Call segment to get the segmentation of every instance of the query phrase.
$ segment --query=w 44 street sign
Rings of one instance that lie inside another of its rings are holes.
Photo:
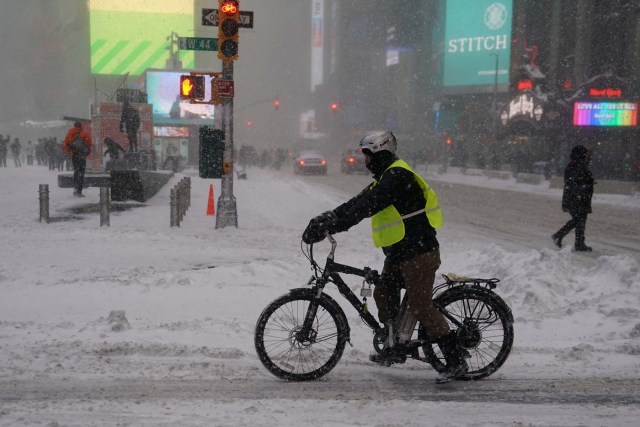
[[[188,50],[211,51],[218,51],[218,39],[214,38],[201,38],[179,37],[179,50]]]

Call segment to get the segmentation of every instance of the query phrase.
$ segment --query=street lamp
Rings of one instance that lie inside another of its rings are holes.
[[[495,114],[497,111],[497,99],[498,83],[499,61],[499,57],[498,53],[490,53],[491,56],[495,56],[495,73],[494,78],[493,99],[493,108]]]
[[[491,56],[495,56],[495,73],[494,77],[493,100],[493,145],[494,145],[493,149],[496,150],[497,144],[497,117],[498,119],[497,110],[497,101],[498,83],[499,61],[499,57],[498,53],[490,53]]]

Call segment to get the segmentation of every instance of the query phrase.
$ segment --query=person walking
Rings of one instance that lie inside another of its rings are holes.
[[[435,229],[441,227],[443,222],[436,193],[407,163],[396,156],[397,140],[391,131],[370,131],[361,139],[359,146],[365,156],[366,167],[373,173],[373,182],[357,195],[332,211],[327,212],[312,219],[303,234],[303,242],[314,243],[325,239],[325,232],[334,233],[347,230],[367,217],[371,217],[371,226],[374,245],[382,248],[385,258],[380,284],[376,286],[373,296],[378,310],[378,318],[386,327],[388,331],[393,329],[399,310],[401,289],[405,288],[410,310],[427,331],[429,341],[439,344],[446,362],[446,368],[436,382],[443,383],[462,377],[468,370],[466,359],[469,355],[459,342],[455,332],[451,331],[445,318],[432,302],[432,295],[436,272],[441,262],[438,242]],[[371,361],[382,364],[405,363],[406,353],[396,349],[404,343],[399,343],[396,347],[384,348],[382,354],[374,353],[369,357]]]
[[[8,144],[10,140],[10,136],[8,134],[5,140],[0,134],[0,167],[7,167],[6,161],[8,150]]]
[[[86,164],[86,158],[91,153],[92,143],[90,136],[82,128],[81,122],[76,121],[73,126],[68,132],[63,142],[63,149],[71,156],[74,172],[74,196],[79,197],[85,197],[82,193],[84,183],[84,179]]]
[[[28,140],[27,145],[26,144],[24,152],[25,151],[27,165],[33,165],[33,159],[35,148],[31,140]]]
[[[551,236],[555,245],[561,249],[563,238],[573,229],[575,229],[575,241],[574,250],[581,252],[591,252],[593,249],[585,244],[585,234],[587,215],[592,212],[591,203],[593,192],[595,182],[591,173],[588,168],[590,161],[590,154],[586,147],[582,145],[577,145],[572,150],[570,156],[570,160],[564,172],[564,186],[562,202],[562,210],[570,214],[571,218],[564,226]]]
[[[20,158],[21,146],[19,139],[19,138],[16,137],[11,145],[11,149],[12,155],[14,162],[15,167],[21,167],[22,163]]]

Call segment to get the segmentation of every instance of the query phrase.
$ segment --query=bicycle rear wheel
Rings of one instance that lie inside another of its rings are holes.
[[[341,357],[349,336],[349,327],[344,313],[333,299],[323,294],[318,301],[319,305],[314,317],[312,328],[308,337],[303,340],[296,335],[301,330],[311,302],[315,297],[315,292],[307,290],[287,294],[276,299],[266,307],[260,316],[256,325],[254,341],[258,356],[263,364],[271,373],[280,378],[293,381],[306,381],[320,378],[334,368]]]
[[[469,371],[462,379],[475,380],[489,376],[497,370],[507,359],[512,347],[514,334],[513,325],[513,319],[510,309],[499,296],[487,290],[468,287],[455,287],[445,291],[434,300],[461,324],[460,328],[447,319],[451,329],[456,331],[460,344],[470,353],[471,358],[467,360]],[[445,369],[444,358],[438,344],[431,343],[422,347],[426,358],[436,371],[441,372]],[[426,339],[427,335],[422,325],[419,325],[418,333],[419,339]]]

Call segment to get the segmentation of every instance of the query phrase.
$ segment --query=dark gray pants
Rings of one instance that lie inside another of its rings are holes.
[[[73,156],[72,161],[74,173],[74,183],[75,193],[82,194],[86,164],[86,158],[80,158]]]
[[[572,218],[554,235],[562,240],[571,230],[575,228],[575,246],[584,246],[585,242],[585,233],[586,227],[587,213],[569,212]]]
[[[378,318],[380,322],[385,323],[396,318],[400,304],[400,294],[403,286],[406,290],[406,294],[408,298],[408,308],[425,328],[430,341],[435,341],[447,335],[449,331],[448,322],[432,303],[432,294],[436,271],[441,264],[439,250],[418,255],[408,260],[397,262],[393,262],[386,260],[382,272],[381,283],[375,287],[373,296],[378,310]]]

